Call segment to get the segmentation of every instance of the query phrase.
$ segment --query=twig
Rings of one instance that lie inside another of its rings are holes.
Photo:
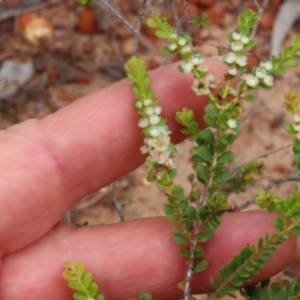
[[[279,184],[291,181],[299,181],[298,177],[293,173],[284,178],[277,179],[272,181],[262,190],[267,191],[268,191],[276,185]],[[247,201],[238,207],[236,211],[240,211],[255,203],[255,201],[258,195],[255,195],[255,196],[251,198]]]
[[[152,13],[158,9],[158,7],[165,3],[165,0],[160,0],[162,1],[159,1],[153,5],[151,9],[145,14],[145,17],[147,17],[152,14]]]
[[[125,217],[123,209],[124,209],[124,205],[120,204],[117,198],[117,193],[118,181],[116,181],[113,183],[112,190],[111,200],[113,204],[119,215],[121,221],[125,221]]]
[[[253,0],[254,3],[257,8],[258,12],[258,17],[255,25],[252,29],[250,34],[250,38],[253,39],[256,34],[262,15],[266,8],[269,2],[269,0],[264,0],[264,1],[261,7],[257,1],[258,0]]]
[[[103,3],[118,20],[129,30],[135,35],[139,35],[139,31],[136,30],[114,7],[107,2],[107,0],[99,0],[95,3]],[[149,49],[155,53],[159,52],[158,51],[155,47],[144,38],[141,35],[140,37],[140,41]]]
[[[176,1],[170,0],[168,0],[168,3],[174,19],[175,23],[175,32],[178,33],[179,33],[181,25],[181,23],[177,13],[177,5]]]
[[[139,0],[140,4],[140,6],[138,12],[138,19],[137,24],[135,29],[136,31],[134,38],[133,55],[135,55],[138,49],[138,44],[140,37],[140,29],[143,21],[145,17],[145,8],[147,1],[148,0]]]
[[[0,21],[2,21],[11,17],[15,17],[19,15],[24,12],[26,12],[38,10],[42,9],[46,7],[50,6],[50,4],[46,2],[47,3],[40,3],[35,5],[29,6],[31,7],[15,9],[11,11],[7,11],[0,14]]]
[[[260,159],[268,157],[268,156],[281,151],[291,147],[292,145],[293,144],[290,144],[283,146],[273,150],[260,155],[255,158],[254,158],[247,162],[240,165],[233,170],[232,169],[232,174],[233,174],[243,166],[255,161],[259,160]]]

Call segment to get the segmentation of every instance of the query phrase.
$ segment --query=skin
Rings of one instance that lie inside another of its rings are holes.
[[[136,124],[139,118],[132,104],[134,100],[128,80],[124,80],[85,97],[41,120],[31,120],[11,127],[0,133],[0,196],[0,300],[21,299],[34,299],[55,300],[71,299],[71,293],[61,276],[64,260],[82,261],[92,273],[106,299],[125,299],[136,296],[142,291],[150,292],[156,299],[179,299],[182,294],[176,287],[177,283],[182,281],[185,268],[185,260],[177,255],[179,247],[172,243],[171,225],[162,217],[131,221],[120,224],[95,226],[76,228],[59,220],[74,203],[88,194],[110,183],[139,166],[146,159],[141,154],[139,149],[144,137]],[[274,215],[261,211],[251,211],[240,213],[228,213],[222,219],[222,224],[216,232],[212,241],[205,245],[205,257],[210,265],[209,269],[195,276],[193,282],[193,293],[200,293],[210,290],[209,277],[217,274],[218,268],[227,263],[246,243],[256,243],[257,238],[274,231],[273,221]],[[192,78],[175,71],[176,66],[172,65],[152,72],[153,79],[152,86],[163,107],[163,116],[170,119],[168,124],[172,131],[172,140],[179,142],[184,138],[174,120],[174,113],[184,106],[195,110],[200,124],[206,98],[194,96],[190,89]],[[279,249],[272,259],[254,280],[261,280],[277,273],[289,264],[296,252],[296,238],[290,237]],[[217,59],[209,59],[205,61],[214,75],[222,78],[226,68]]]

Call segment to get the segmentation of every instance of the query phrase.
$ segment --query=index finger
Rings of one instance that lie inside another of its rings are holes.
[[[56,223],[72,205],[86,195],[108,184],[137,167],[144,159],[139,150],[143,140],[143,135],[137,126],[138,116],[133,107],[134,96],[129,88],[131,84],[127,79],[83,98],[40,121],[34,120],[28,121],[22,124],[13,126],[9,129],[0,133],[0,157],[1,173],[0,193],[2,197],[0,204],[2,215],[0,219],[0,253],[10,252],[21,248],[37,239]],[[153,78],[152,87],[160,101],[163,111],[163,115],[170,120],[168,124],[173,132],[173,140],[177,142],[183,139],[174,120],[174,114],[184,106],[195,109],[198,117],[202,117],[205,97],[196,97],[191,91],[192,76],[178,73],[174,64],[157,70],[152,73]],[[216,59],[209,59],[205,62],[210,68],[210,72],[217,76],[222,78],[226,67]]]

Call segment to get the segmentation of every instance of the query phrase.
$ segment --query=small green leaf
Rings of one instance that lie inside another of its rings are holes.
[[[286,133],[292,134],[296,134],[297,133],[294,128],[292,124],[285,124],[285,126],[284,126],[286,131],[288,132]]]
[[[284,224],[282,220],[283,219],[277,218],[275,218],[274,222],[274,226],[281,231],[284,230]]]
[[[227,170],[225,170],[221,172],[216,175],[213,179],[213,184],[219,184],[225,181],[230,178],[231,173]]]
[[[286,73],[286,69],[284,67],[280,66],[272,70],[272,73],[278,75],[284,75]]]
[[[205,128],[207,129],[202,130],[201,135],[202,139],[210,144],[213,144],[215,142],[215,138],[213,133],[209,128]]]
[[[206,168],[202,165],[197,165],[195,169],[195,171],[199,180],[204,183],[207,183],[209,179],[208,173]]]
[[[78,262],[75,266],[75,271],[77,276],[81,277],[83,275],[84,271],[84,266],[83,262]]]
[[[185,215],[186,213],[187,217],[193,220],[197,220],[198,219],[198,215],[196,209],[192,206],[188,206],[185,210]]]
[[[189,257],[190,256],[190,252],[189,247],[187,247],[179,251],[179,255],[183,257]]]
[[[292,229],[292,233],[296,235],[296,236],[300,236],[300,226],[298,226]]]
[[[97,284],[96,283],[92,283],[88,288],[89,293],[92,298],[95,297],[98,292],[99,289]]]
[[[203,146],[200,146],[197,150],[197,154],[205,161],[211,163],[213,159],[212,155],[210,151],[207,147]]]
[[[171,223],[177,223],[178,221],[178,219],[175,215],[171,214],[167,214],[166,216],[166,220]]]
[[[172,206],[168,204],[164,204],[164,210],[165,214],[174,214],[175,210],[174,210],[173,206]]]
[[[193,270],[193,273],[197,273],[205,270],[205,268],[206,270],[208,266],[208,262],[204,260],[202,260],[198,262],[195,266]]]
[[[73,296],[75,300],[87,300],[88,298],[88,296],[87,295],[80,292],[75,292],[73,295]]]
[[[175,234],[173,237],[173,242],[176,244],[184,244],[188,242],[189,240],[181,235],[179,234]]]
[[[244,280],[238,277],[236,277],[232,279],[231,282],[234,286],[241,286],[243,284]]]
[[[291,57],[289,58],[288,59],[284,61],[284,64],[289,66],[291,67],[295,67],[299,64],[298,63],[297,59]]]
[[[210,127],[214,128],[218,128],[218,126],[216,120],[214,116],[210,114],[205,114],[203,118],[203,120],[207,126],[208,125]]]
[[[77,281],[70,281],[72,282],[68,282],[68,287],[72,290],[80,292],[81,290],[81,292],[85,292],[85,290],[81,283]]]
[[[219,156],[217,160],[217,164],[223,164],[228,163],[234,160],[235,156],[233,152],[229,151],[228,151],[226,152],[225,152]]]
[[[82,282],[85,287],[86,288],[87,288],[91,285],[93,277],[91,273],[89,272],[85,272],[82,276],[81,281],[82,279]]]
[[[250,102],[254,102],[255,101],[255,97],[252,95],[247,95],[245,98],[246,101]]]

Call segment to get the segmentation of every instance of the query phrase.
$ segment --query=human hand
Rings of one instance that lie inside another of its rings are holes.
[[[125,80],[81,99],[53,114],[39,121],[33,119],[0,132],[0,164],[1,168],[0,199],[0,296],[0,300],[23,299],[65,300],[71,298],[71,293],[62,277],[64,260],[83,261],[87,269],[93,273],[94,277],[106,299],[125,299],[136,296],[142,291],[151,293],[154,299],[179,299],[182,293],[176,288],[177,283],[183,280],[186,259],[178,257],[178,247],[172,241],[171,225],[162,217],[131,221],[113,225],[91,226],[78,228],[59,221],[68,209],[84,196],[112,182],[140,165],[145,160],[139,149],[142,144],[143,136],[136,124],[139,118],[133,107],[134,96],[131,94],[129,81]],[[229,213],[222,218],[223,223],[215,233],[213,240],[205,245],[205,258],[209,263],[209,269],[194,276],[193,293],[207,292],[211,287],[208,279],[213,275],[217,276],[219,267],[226,264],[246,243],[255,243],[258,237],[274,231],[273,221],[274,217],[269,213],[261,211],[250,211],[242,213]],[[196,110],[198,119],[202,117],[205,99],[197,97],[190,90],[192,78],[176,72],[174,66],[169,66],[153,72],[153,82],[152,86],[162,103],[164,116],[173,121],[174,113],[184,106]],[[255,280],[261,280],[277,273],[287,265],[295,255],[296,239],[292,237],[284,243]],[[209,58],[206,62],[215,76],[221,77],[225,70],[221,62]],[[169,125],[173,133],[172,139],[177,142],[184,138],[175,122],[170,121]]]

